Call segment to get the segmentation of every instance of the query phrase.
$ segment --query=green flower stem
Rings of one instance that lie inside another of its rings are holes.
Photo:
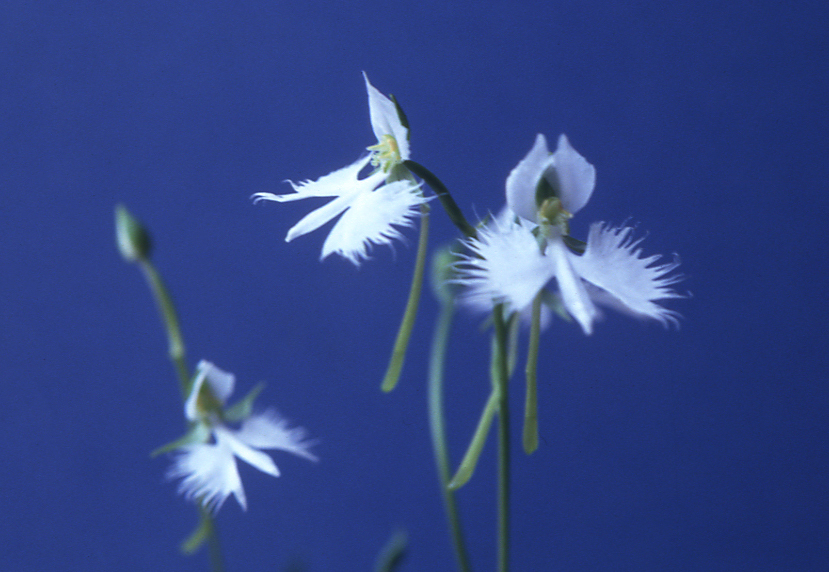
[[[454,310],[454,303],[450,299],[441,303],[441,308],[433,339],[429,366],[428,405],[430,428],[438,475],[451,537],[460,572],[469,572],[471,569],[453,489],[449,489],[450,475],[449,455],[446,440],[443,409],[443,376],[446,353]]]
[[[498,395],[498,416],[499,420],[498,439],[498,572],[507,572],[509,568],[509,524],[510,484],[510,436],[508,390],[508,367],[507,348],[508,326],[503,317],[503,304],[498,304],[494,310],[494,320],[495,336],[493,363],[493,384]]]
[[[523,447],[526,454],[532,454],[538,447],[537,391],[537,367],[540,333],[541,293],[539,293],[533,301],[528,356],[526,366],[526,395],[523,434]]]
[[[179,325],[178,318],[171,297],[158,272],[148,259],[142,258],[138,261],[157,303],[168,338],[168,353],[178,375],[182,398],[186,399],[189,392],[190,377],[185,360],[185,348]]]
[[[183,399],[187,398],[190,390],[191,378],[186,364],[185,353],[185,348],[176,311],[169,293],[160,275],[152,264],[147,258],[142,257],[137,259],[157,303],[168,338],[168,354],[176,370]],[[183,544],[181,549],[186,553],[194,552],[207,540],[212,572],[223,572],[224,566],[217,530],[212,516],[199,502],[199,524],[194,532]]]
[[[404,316],[399,329],[388,368],[381,386],[382,391],[389,392],[394,389],[399,379],[416,316],[423,284],[428,240],[429,222],[428,205],[421,205],[420,234],[414,272]]]

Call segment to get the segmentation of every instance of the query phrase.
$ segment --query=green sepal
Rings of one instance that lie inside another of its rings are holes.
[[[583,241],[574,238],[569,235],[563,235],[562,238],[566,246],[575,254],[582,256],[586,250],[587,243]]]
[[[131,215],[124,205],[118,204],[115,209],[116,240],[119,251],[126,261],[131,262],[148,259],[151,251],[151,240],[149,234],[137,219]]]
[[[183,436],[175,440],[156,449],[150,453],[151,458],[159,455],[197,443],[206,443],[210,436],[210,430],[208,426],[203,423],[195,423],[189,431]]]
[[[230,407],[226,409],[223,415],[224,419],[228,421],[235,422],[241,421],[249,417],[252,412],[253,403],[258,396],[265,387],[265,382],[260,382],[243,398]]]
[[[399,120],[401,124],[407,131],[407,141],[410,141],[410,126],[406,115],[401,106],[394,95],[390,94],[389,96],[390,100],[394,103]]]
[[[411,160],[406,160],[403,163],[412,173],[427,183],[434,191],[450,219],[461,231],[465,236],[474,238],[478,236],[475,228],[468,223],[457,204],[452,197],[446,186],[432,173],[428,169],[416,162]]]

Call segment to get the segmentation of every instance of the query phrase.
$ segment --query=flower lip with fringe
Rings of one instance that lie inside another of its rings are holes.
[[[318,459],[308,449],[313,444],[305,440],[305,431],[300,428],[289,428],[287,422],[271,409],[255,414],[249,412],[256,390],[240,404],[244,406],[225,409],[225,403],[234,387],[236,377],[203,360],[198,364],[192,390],[184,406],[185,416],[194,425],[176,450],[173,464],[166,473],[169,479],[182,478],[178,491],[187,498],[197,500],[214,513],[218,511],[229,495],[233,494],[244,510],[248,506],[236,462],[236,456],[263,472],[276,477],[280,474],[273,460],[261,450],[268,449],[284,450],[313,461]],[[238,429],[230,428],[227,421],[241,421]]]
[[[290,229],[285,237],[287,242],[317,229],[342,214],[323,244],[321,260],[335,252],[356,265],[369,256],[369,248],[374,244],[391,244],[394,240],[402,238],[401,227],[410,227],[419,213],[419,206],[429,200],[421,194],[421,187],[410,178],[398,179],[398,171],[410,156],[407,127],[403,124],[395,104],[373,87],[364,72],[364,77],[368,94],[371,124],[378,143],[367,148],[371,153],[351,164],[313,181],[308,180],[297,183],[289,182],[294,192],[280,195],[263,192],[253,194],[254,203],[262,200],[285,202],[316,197],[328,197],[334,199],[309,213]],[[361,172],[370,165],[376,168],[363,178],[359,177]]]
[[[504,213],[479,230],[478,237],[462,241],[471,254],[462,255],[455,266],[457,273],[453,281],[466,287],[460,298],[475,309],[490,311],[498,302],[506,304],[508,312],[526,313],[534,299],[554,277],[564,310],[578,322],[585,334],[591,334],[598,315],[597,303],[643,318],[655,319],[665,325],[678,323],[679,314],[658,304],[658,300],[687,297],[669,288],[684,277],[670,273],[679,265],[678,261],[658,264],[659,255],[642,257],[639,245],[643,239],[634,239],[632,227],[613,228],[601,222],[591,224],[584,252],[575,252],[569,245],[569,219],[588,203],[595,185],[595,168],[571,146],[565,135],[560,135],[556,152],[550,153],[544,136],[539,134],[532,149],[511,172],[506,181],[507,206]]]

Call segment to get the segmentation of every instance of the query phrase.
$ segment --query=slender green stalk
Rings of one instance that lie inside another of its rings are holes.
[[[168,338],[168,353],[178,376],[182,398],[186,399],[189,391],[190,377],[185,360],[185,348],[179,325],[178,318],[171,297],[158,272],[149,260],[143,258],[138,261],[156,301]]]
[[[168,339],[168,353],[179,378],[179,384],[183,400],[189,395],[191,381],[185,358],[185,347],[181,333],[178,317],[170,295],[160,275],[152,264],[147,258],[142,257],[137,259],[148,283],[158,306]],[[207,540],[212,572],[223,572],[224,566],[218,535],[213,516],[199,503],[199,524],[196,530],[183,545],[183,551],[192,552]]]
[[[443,401],[443,376],[446,353],[454,310],[454,305],[451,299],[442,303],[438,321],[435,329],[431,351],[429,368],[428,405],[430,428],[438,475],[451,538],[461,572],[470,572],[471,569],[453,489],[449,489],[450,477],[450,463],[445,431]]]
[[[421,211],[421,219],[420,232],[414,274],[404,315],[397,335],[389,365],[381,386],[382,391],[389,392],[394,389],[399,379],[416,316],[423,284],[428,240],[429,219],[428,206],[422,204]]]
[[[503,319],[503,307],[500,303],[494,310],[494,321],[495,337],[493,367],[493,385],[497,387],[499,396],[498,405],[498,523],[498,572],[507,572],[509,568],[509,534],[510,474],[509,470],[510,460],[510,436],[508,390],[507,386],[508,378],[508,367],[507,348],[508,326]]]
[[[537,391],[537,367],[540,333],[541,294],[539,293],[533,301],[528,356],[526,366],[526,395],[523,434],[523,447],[526,454],[532,454],[538,447]]]

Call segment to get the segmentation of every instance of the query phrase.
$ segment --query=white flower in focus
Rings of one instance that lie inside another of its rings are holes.
[[[364,74],[368,95],[371,124],[378,143],[367,148],[371,154],[358,160],[352,164],[313,181],[289,182],[294,192],[290,194],[257,193],[253,195],[254,201],[266,200],[284,202],[316,197],[328,197],[333,199],[304,217],[287,232],[286,242],[313,231],[342,214],[330,232],[323,246],[321,260],[336,252],[356,265],[368,256],[370,244],[388,244],[402,236],[399,227],[408,227],[419,214],[419,206],[427,200],[420,191],[420,186],[410,180],[398,180],[395,168],[410,157],[408,130],[402,123],[394,103],[372,86]],[[376,169],[363,178],[359,175],[369,164]]]
[[[560,136],[556,153],[549,153],[544,135],[538,135],[532,149],[510,174],[506,181],[507,216],[501,216],[479,231],[477,238],[464,241],[471,254],[463,256],[456,266],[458,272],[456,282],[467,288],[460,298],[477,309],[491,309],[495,304],[505,303],[508,314],[527,312],[535,296],[554,278],[563,307],[581,326],[585,334],[592,333],[593,323],[599,314],[594,301],[641,318],[655,319],[665,325],[677,322],[678,314],[657,304],[657,300],[684,297],[668,287],[681,279],[680,275],[667,275],[678,266],[678,262],[657,264],[660,256],[641,257],[640,239],[634,239],[631,227],[611,228],[601,223],[591,225],[585,250],[580,255],[568,246],[569,219],[587,203],[595,185],[595,168],[572,148],[564,135]]]
[[[236,463],[236,457],[272,476],[279,476],[279,470],[263,449],[280,449],[316,461],[316,457],[308,451],[310,444],[305,440],[305,431],[299,428],[289,428],[287,422],[271,409],[259,414],[250,414],[248,410],[254,395],[243,401],[241,425],[237,430],[227,425],[222,412],[231,413],[223,408],[234,387],[235,377],[203,359],[198,365],[192,390],[185,404],[185,417],[195,425],[179,448],[167,475],[171,479],[182,478],[178,491],[190,499],[196,499],[213,512],[217,512],[228,496],[233,494],[241,506],[246,510],[246,498]],[[209,391],[201,390],[206,381]]]

